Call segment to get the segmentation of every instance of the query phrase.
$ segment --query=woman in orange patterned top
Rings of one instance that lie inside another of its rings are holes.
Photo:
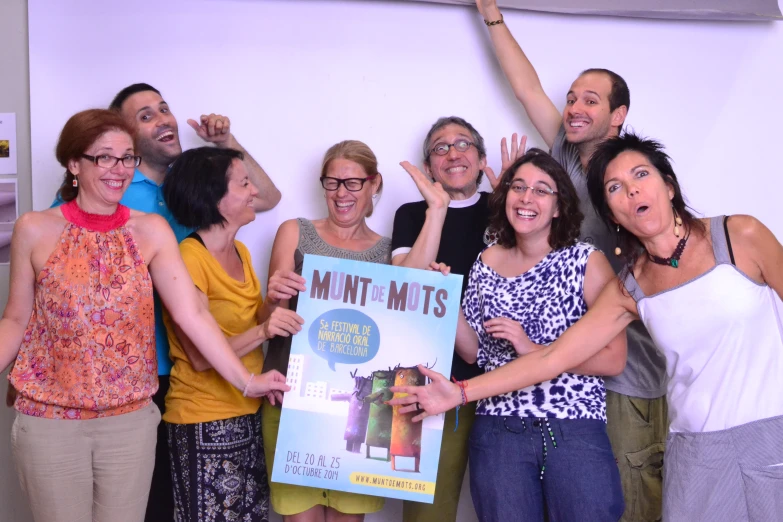
[[[153,467],[159,411],[150,398],[158,388],[154,334],[153,283],[176,322],[218,373],[247,396],[274,399],[287,389],[283,375],[253,376],[238,359],[198,295],[181,258],[173,232],[161,216],[132,211],[119,203],[141,159],[134,154],[131,131],[116,112],[90,109],[72,116],[63,129],[57,147],[57,159],[67,170],[60,194],[65,204],[59,207],[23,215],[15,225],[11,248],[11,285],[8,302],[0,326],[0,370],[15,362],[9,381],[19,393],[14,405],[18,413],[12,429],[12,448],[21,482],[36,521],[73,520],[136,522],[144,519]]]

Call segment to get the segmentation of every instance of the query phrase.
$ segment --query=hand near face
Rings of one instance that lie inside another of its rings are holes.
[[[213,143],[219,146],[226,146],[232,138],[230,131],[230,119],[225,116],[212,113],[209,115],[202,115],[199,123],[192,119],[188,119],[187,122],[196,132],[201,139],[210,143]]]
[[[411,177],[427,204],[429,208],[445,212],[448,208],[451,198],[440,183],[431,181],[422,171],[409,162],[403,160],[400,164]]]
[[[511,149],[509,153],[506,137],[501,140],[501,171],[499,176],[495,176],[494,171],[489,167],[485,167],[484,171],[493,190],[495,189],[506,170],[520,157],[525,154],[526,148],[527,136],[522,134],[518,141],[518,136],[515,132],[511,138]]]
[[[519,322],[508,318],[499,317],[486,321],[484,324],[485,331],[491,336],[496,339],[503,339],[510,342],[518,355],[525,355],[541,348],[530,340]]]

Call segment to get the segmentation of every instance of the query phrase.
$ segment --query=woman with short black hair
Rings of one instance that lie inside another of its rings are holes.
[[[267,521],[269,508],[269,490],[261,434],[260,400],[247,397],[221,377],[204,358],[189,337],[172,321],[167,313],[165,317],[173,365],[163,418],[168,430],[176,519],[181,522],[207,520]],[[204,147],[183,152],[165,178],[164,195],[167,205],[180,224],[197,230],[181,242],[179,249],[201,300],[216,320],[231,347],[250,373],[259,375],[263,365],[262,343],[276,335],[288,336],[300,330],[302,321],[294,312],[281,308],[271,309],[265,305],[247,246],[234,239],[240,228],[255,219],[253,200],[259,192],[250,181],[240,151]]]

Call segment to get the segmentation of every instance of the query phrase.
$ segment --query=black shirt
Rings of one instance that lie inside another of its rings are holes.
[[[489,222],[488,193],[480,192],[478,200],[474,204],[463,207],[449,207],[445,219],[436,260],[450,266],[452,273],[463,275],[462,292],[463,296],[467,286],[469,273],[478,256],[487,245],[485,237]],[[403,204],[395,214],[392,238],[392,257],[395,250],[402,248],[411,248],[415,242],[424,225],[426,215],[427,205],[425,201]],[[452,375],[459,380],[465,380],[482,373],[477,364],[468,364],[455,353],[452,365]],[[460,204],[460,200],[451,203]]]

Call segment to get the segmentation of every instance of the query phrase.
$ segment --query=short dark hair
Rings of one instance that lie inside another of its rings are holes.
[[[227,221],[218,209],[218,204],[228,191],[228,169],[234,159],[244,160],[243,152],[232,149],[219,149],[215,147],[207,146],[188,150],[180,155],[165,177],[162,189],[165,201],[174,218],[182,225],[189,228],[205,229],[217,224],[223,224]]]
[[[642,137],[632,132],[627,132],[619,136],[607,139],[601,143],[591,157],[587,167],[587,187],[591,202],[598,215],[616,236],[617,244],[622,251],[621,256],[627,263],[629,267],[633,266],[643,248],[642,244],[636,236],[621,227],[619,232],[613,230],[616,225],[612,218],[604,185],[604,177],[609,164],[623,152],[632,151],[642,154],[662,176],[664,181],[673,188],[674,194],[672,205],[688,229],[695,229],[703,232],[705,228],[702,222],[694,216],[686,202],[669,157],[664,151],[664,147],[657,141]]]
[[[120,111],[124,102],[131,96],[139,92],[151,91],[161,95],[159,91],[147,83],[137,83],[128,86],[121,90],[113,99],[109,107],[111,110]]]
[[[441,129],[449,125],[456,125],[461,126],[469,131],[471,138],[480,158],[486,158],[486,149],[483,137],[480,134],[471,124],[461,117],[453,116],[439,118],[432,126],[425,137],[423,144],[423,154],[424,164],[430,166],[430,141],[435,133]],[[482,170],[477,178],[477,184],[481,183],[483,175]]]
[[[611,88],[609,97],[610,111],[613,111],[619,107],[624,105],[628,109],[630,109],[630,92],[626,81],[619,75],[611,70],[600,68],[590,68],[583,71],[579,77],[586,75],[595,73],[608,75],[611,83]]]
[[[579,236],[581,226],[584,216],[579,207],[579,198],[572,181],[561,165],[551,156],[543,150],[536,148],[532,148],[521,157],[516,160],[502,175],[500,181],[491,195],[489,200],[490,214],[490,227],[497,235],[497,243],[506,248],[513,248],[516,244],[516,234],[506,215],[506,202],[511,183],[518,169],[524,165],[530,163],[550,176],[556,184],[557,196],[557,207],[560,215],[553,219],[548,240],[552,249],[557,249],[574,244]]]
[[[58,161],[66,170],[63,181],[56,196],[64,202],[71,201],[77,197],[79,188],[73,184],[75,177],[68,169],[69,161],[80,158],[95,142],[100,136],[110,131],[120,131],[132,136],[132,130],[116,112],[103,109],[89,109],[78,113],[69,118],[62,130],[56,146],[56,157]]]

